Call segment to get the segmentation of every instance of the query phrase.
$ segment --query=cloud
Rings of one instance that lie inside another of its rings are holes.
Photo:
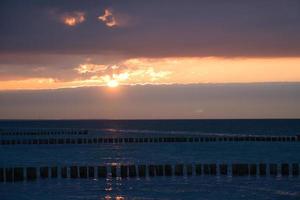
[[[84,22],[85,20],[85,14],[84,12],[74,11],[75,12],[66,13],[61,16],[61,22],[68,26],[75,26],[79,24]]]
[[[134,1],[130,4],[126,1],[84,1],[74,1],[70,2],[66,0],[41,2],[28,0],[26,2],[12,1],[0,5],[2,18],[7,20],[1,20],[0,39],[0,53],[14,53],[18,52],[42,54],[56,53],[65,54],[92,54],[102,55],[108,52],[118,55],[134,57],[177,57],[182,56],[189,57],[193,56],[204,57],[209,56],[232,57],[283,57],[300,56],[300,28],[299,24],[300,18],[299,12],[300,0],[276,0],[268,1],[254,0],[245,2],[239,1],[228,1],[222,2],[217,1],[173,0],[171,5],[166,1]],[[71,13],[75,11],[85,12],[84,18],[89,17],[80,28],[75,31],[69,32],[61,27],[57,21],[61,22],[60,16],[67,13],[66,17],[71,17],[70,24],[80,24],[77,16]],[[57,17],[49,16],[49,10],[56,10]],[[115,28],[111,34],[108,27]],[[129,19],[126,24],[126,14]],[[103,22],[103,26],[98,24]]]
[[[88,63],[86,64],[81,64],[77,67],[74,70],[78,72],[79,74],[83,74],[94,73],[101,71],[104,71],[107,67],[106,65],[92,64]]]
[[[104,14],[98,17],[99,20],[105,23],[106,26],[110,27],[114,27],[118,25],[118,24],[115,17],[112,12],[113,11],[109,9],[105,9],[104,12]]]
[[[166,79],[172,72],[168,71],[156,70],[151,67],[142,67],[134,66],[128,67],[125,63],[121,63],[117,65],[107,65],[107,66],[99,64],[85,63],[87,64],[81,64],[74,69],[80,76],[85,78],[78,81],[77,83],[81,82],[82,83],[89,83],[91,87],[91,85],[103,84],[107,84],[111,82],[116,82],[122,84],[135,84],[154,83]]]
[[[300,82],[300,67],[299,69],[300,58],[229,58],[209,57],[205,58],[199,57],[190,57],[146,58],[136,58],[119,60],[115,61],[112,57],[110,61],[101,57],[97,59],[92,57],[88,59],[85,57],[76,58],[76,55],[72,56],[67,57],[46,57],[42,59],[59,61],[59,63],[56,62],[47,64],[38,59],[36,61],[28,59],[28,62],[23,61],[28,64],[3,62],[3,65],[0,58],[0,89],[18,89],[22,86],[22,89],[45,88],[51,89],[65,87],[95,86],[104,85],[109,81],[118,81],[120,85],[151,84],[183,84],[206,83],[239,83],[262,82]],[[56,81],[45,84],[43,82],[37,83],[36,79],[52,79]]]

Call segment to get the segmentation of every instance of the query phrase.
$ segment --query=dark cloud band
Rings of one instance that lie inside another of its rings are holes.
[[[45,1],[41,2],[33,0],[24,2],[18,1],[5,0],[0,2],[0,53],[30,52],[35,53],[58,53],[99,54],[110,53],[121,54],[136,57],[205,56],[289,56],[300,56],[300,28],[299,24],[300,18],[300,2],[296,0],[264,0],[242,1],[235,0],[225,1],[221,0],[203,1],[188,0],[138,1],[132,0],[126,1],[78,1]],[[83,12],[85,17],[78,26],[69,27],[51,17],[52,10],[57,10],[61,13]],[[112,29],[97,19],[109,8],[113,8],[113,19],[124,19],[127,15],[126,26]]]

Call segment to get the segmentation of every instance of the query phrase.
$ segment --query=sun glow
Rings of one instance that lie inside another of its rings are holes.
[[[119,82],[116,80],[111,80],[107,82],[107,86],[111,88],[114,88],[119,86]]]

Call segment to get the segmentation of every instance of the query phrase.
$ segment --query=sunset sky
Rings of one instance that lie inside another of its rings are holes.
[[[300,111],[297,105],[300,99],[300,0],[254,0],[250,1],[236,0],[155,0],[151,1],[131,0],[25,0],[1,0],[0,5],[0,118],[120,118],[274,118],[300,118]],[[140,99],[137,104],[132,105],[132,99]],[[54,95],[51,102],[48,101],[50,93]],[[247,99],[241,100],[247,93]],[[240,108],[235,111],[234,106]]]

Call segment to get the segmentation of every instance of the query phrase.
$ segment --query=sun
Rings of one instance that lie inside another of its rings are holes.
[[[119,84],[117,80],[111,80],[107,82],[107,86],[111,88],[114,88],[119,86]]]

